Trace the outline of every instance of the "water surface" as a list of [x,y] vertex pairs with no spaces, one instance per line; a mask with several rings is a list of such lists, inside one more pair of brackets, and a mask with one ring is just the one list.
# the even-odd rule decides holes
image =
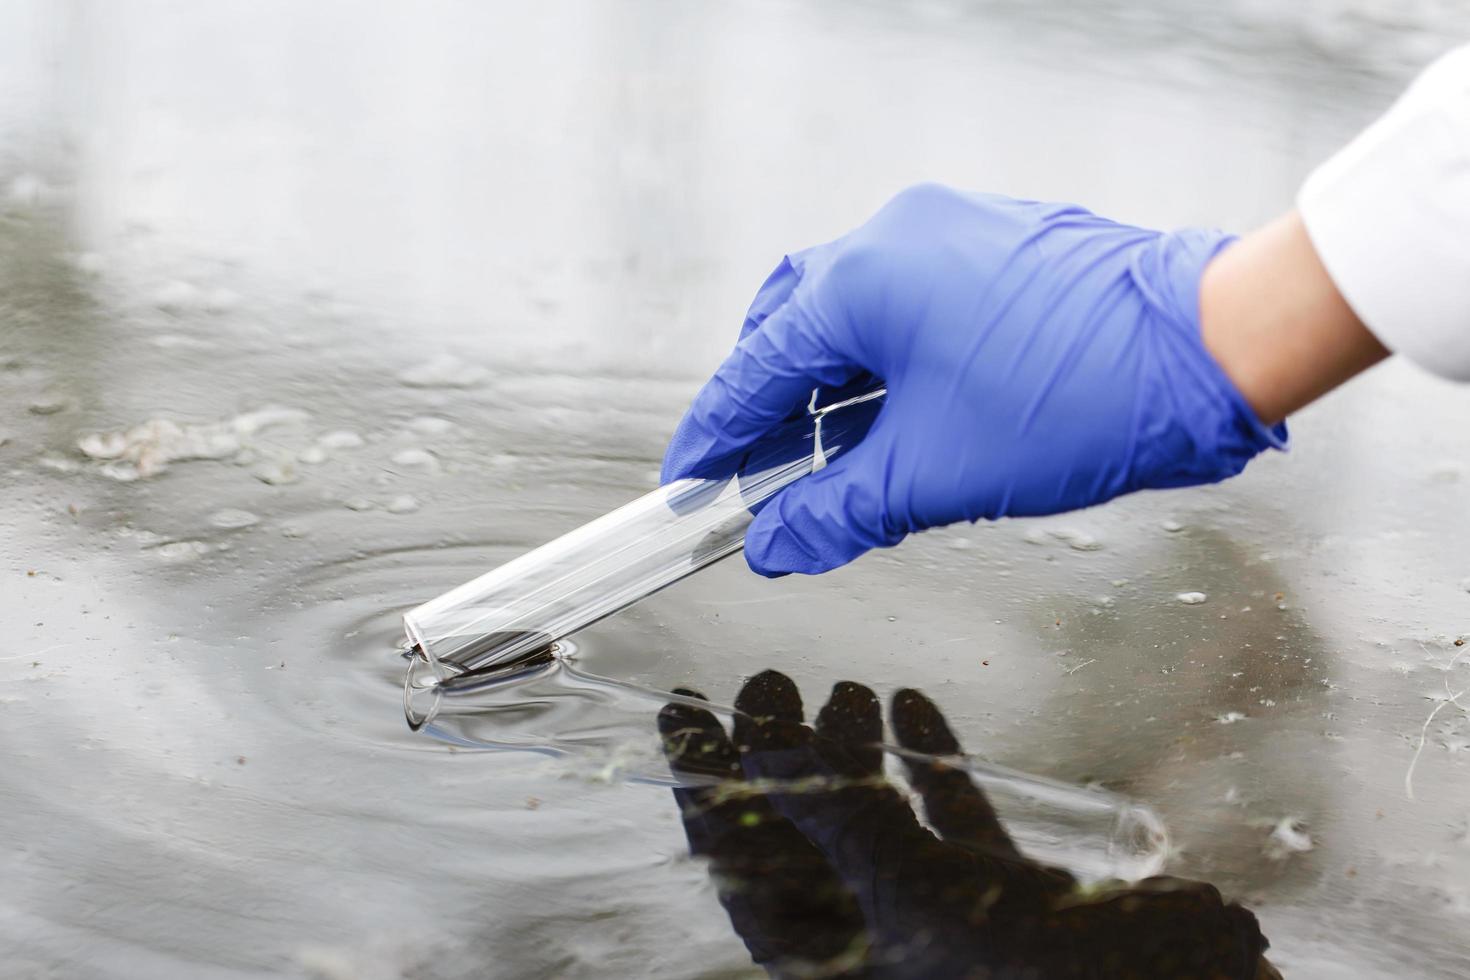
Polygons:
[[[1417,65],[1451,44],[1456,5],[1317,4],[1309,14],[1255,5],[549,3],[530,10],[450,3],[370,12],[355,4],[48,4],[8,0],[0,40],[0,476],[5,485],[0,730],[6,750],[0,941],[11,975],[74,977],[758,976],[684,833],[669,790],[545,755],[466,753],[407,731],[400,706],[400,611],[646,491],[680,409],[732,340],[749,296],[783,251],[834,237],[916,179],[1084,203],[1129,221],[1245,228],[1284,207],[1307,169],[1388,103]],[[1470,716],[1446,695],[1470,686],[1467,491],[1469,394],[1397,363],[1377,370],[1293,421],[1294,447],[1221,488],[1151,494],[1064,518],[937,531],[820,579],[760,580],[729,560],[577,638],[586,669],[658,689],[694,688],[727,702],[751,674],[776,666],[817,706],[836,680],[923,691],[942,707],[963,746],[1009,766],[1146,800],[1166,818],[1177,846],[1170,872],[1212,882],[1254,911],[1288,977],[1461,976],[1470,911]]]

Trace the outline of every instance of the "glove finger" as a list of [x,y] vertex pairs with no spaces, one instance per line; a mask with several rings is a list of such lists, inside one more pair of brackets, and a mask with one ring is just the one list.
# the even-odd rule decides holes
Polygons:
[[[910,782],[922,798],[929,824],[948,842],[996,857],[1018,858],[1022,856],[1005,830],[988,799],[964,771],[937,759],[906,758],[905,763]],[[893,695],[891,710],[892,726],[899,744],[906,749],[929,756],[954,756],[961,752],[960,746],[943,715],[935,704],[919,691],[903,689]]]
[[660,476],[663,483],[689,476],[728,476],[738,455],[809,401],[813,389],[824,386],[839,387],[864,370],[847,355],[834,349],[805,312],[799,289],[755,329],[742,338],[714,375],[697,394],[670,441]]
[[779,671],[768,669],[750,678],[742,687],[735,700],[734,741],[740,752],[770,752],[803,747],[810,743],[811,731],[802,724],[803,706],[798,688],[791,679]]
[[882,772],[882,717],[879,699],[869,687],[849,681],[843,681],[835,684],[827,703],[818,714],[815,729],[818,750],[832,768],[842,775],[854,778],[876,777]]
[[745,557],[751,569],[769,578],[791,573],[816,574],[844,565],[871,549],[897,544],[907,533],[890,526],[883,497],[889,480],[890,442],[882,415],[863,441],[822,470],[797,481],[774,496],[755,517],[745,536]]
[[[672,702],[665,705],[659,713],[657,721],[665,755],[672,770],[677,774],[723,779],[740,778],[738,754],[716,717],[707,710],[678,702]],[[678,688],[674,693],[701,700],[707,700],[701,693]]]
[[775,310],[784,305],[800,281],[801,252],[793,256],[785,256],[761,286],[751,303],[740,331],[738,340],[743,340],[760,326]]

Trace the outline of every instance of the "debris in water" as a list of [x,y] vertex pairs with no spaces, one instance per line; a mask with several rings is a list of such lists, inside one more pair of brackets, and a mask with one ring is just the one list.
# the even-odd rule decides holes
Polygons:
[[399,382],[409,387],[424,388],[464,388],[476,386],[488,379],[490,373],[482,367],[447,353],[401,372],[397,375]]
[[302,411],[279,408],[268,408],[213,423],[180,423],[167,419],[153,419],[118,433],[95,433],[82,436],[76,444],[83,454],[95,460],[127,462],[134,467],[138,478],[150,478],[164,472],[171,463],[196,460],[216,460],[230,458],[245,449],[249,438],[268,428],[304,421],[308,416]]
[[1266,847],[1266,855],[1273,860],[1282,860],[1295,853],[1303,853],[1313,850],[1314,844],[1303,823],[1295,818],[1287,817],[1281,819],[1275,826],[1268,839]]
[[386,510],[393,514],[405,514],[417,511],[420,506],[419,501],[411,495],[405,494],[393,498],[387,505]]
[[1219,724],[1233,724],[1242,720],[1246,720],[1248,716],[1241,712],[1235,711],[1230,711],[1217,717],[1216,720]]
[[1176,600],[1183,604],[1192,605],[1202,604],[1206,601],[1207,595],[1202,592],[1193,591],[1191,592],[1183,592],[1176,595]]
[[232,508],[227,508],[216,511],[210,516],[209,521],[213,526],[224,529],[240,529],[252,526],[258,523],[260,519],[256,514],[245,510]]

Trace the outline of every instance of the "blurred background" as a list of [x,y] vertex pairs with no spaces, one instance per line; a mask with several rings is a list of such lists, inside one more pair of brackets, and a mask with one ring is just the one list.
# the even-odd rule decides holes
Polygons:
[[[837,236],[916,180],[1082,204],[1130,223],[1247,229],[1288,207],[1305,173],[1389,104],[1420,67],[1465,38],[1466,0],[747,2],[345,3],[0,0],[0,600],[9,640],[0,656],[1,948],[10,977],[757,977],[684,840],[668,792],[532,753],[465,753],[406,731],[399,705],[401,611],[646,491],[680,410],[733,341],[748,300],[783,253]],[[1155,806],[1174,831],[1173,872],[1209,879],[1256,910],[1288,977],[1464,976],[1470,899],[1470,710],[1448,697],[1470,686],[1470,518],[1470,393],[1394,362],[1294,418],[1292,452],[1261,459],[1231,485],[1142,496],[1066,518],[936,531],[820,579],[764,582],[730,560],[578,638],[588,669],[662,689],[689,684],[727,701],[744,676],[775,665],[799,680],[813,705],[837,678],[924,689],[948,712],[965,747],[1031,772],[1107,786]],[[561,707],[527,720],[528,738],[572,722]]]

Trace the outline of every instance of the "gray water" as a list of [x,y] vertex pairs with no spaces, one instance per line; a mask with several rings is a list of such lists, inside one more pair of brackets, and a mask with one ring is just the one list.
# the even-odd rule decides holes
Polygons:
[[[1470,15],[1463,3],[987,3],[511,4],[69,3],[5,0],[0,7],[0,476],[4,483],[0,745],[0,950],[8,977],[726,977],[758,975],[687,846],[668,791],[534,753],[469,754],[407,731],[399,705],[401,611],[647,490],[680,409],[732,341],[750,294],[784,251],[833,237],[920,178],[1087,206],[1139,224],[1248,227],[1284,208],[1309,167],[1375,115]],[[1470,657],[1455,642],[1470,629],[1470,392],[1389,363],[1293,419],[1293,445],[1224,487],[1149,494],[1064,518],[935,531],[823,578],[762,581],[730,560],[577,638],[588,669],[658,688],[693,685],[726,702],[746,675],[779,666],[816,701],[835,679],[923,689],[943,707],[966,747],[1028,772],[1102,785],[1154,806],[1174,834],[1172,873],[1209,880],[1254,909],[1287,977],[1466,976],[1470,910],[1470,712],[1445,697],[1470,686]],[[153,419],[202,428],[102,441]],[[167,460],[182,440],[212,458]]]

